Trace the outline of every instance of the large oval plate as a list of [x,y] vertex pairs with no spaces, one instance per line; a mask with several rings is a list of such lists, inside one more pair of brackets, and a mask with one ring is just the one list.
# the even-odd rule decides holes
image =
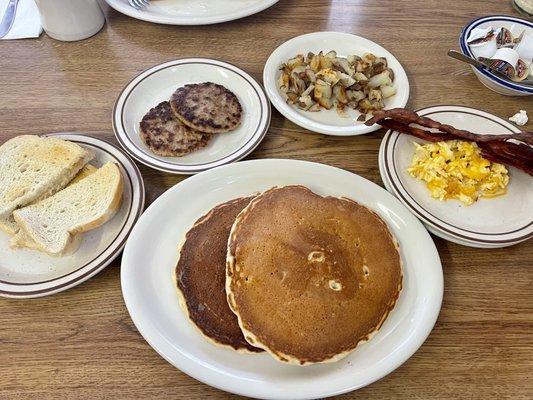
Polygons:
[[280,66],[288,60],[299,54],[305,55],[309,52],[314,52],[335,50],[339,56],[346,57],[353,54],[361,56],[365,53],[370,52],[377,56],[386,58],[389,66],[393,71],[395,75],[394,85],[398,93],[384,101],[386,108],[404,107],[407,103],[409,96],[409,82],[406,74],[400,62],[388,51],[378,44],[368,39],[347,33],[335,32],[317,32],[296,37],[284,43],[275,50],[268,59],[264,68],[263,77],[264,86],[270,100],[277,110],[292,122],[308,130],[328,135],[345,136],[360,135],[378,130],[380,126],[376,124],[368,126],[356,119],[361,114],[354,110],[347,110],[348,117],[340,117],[335,109],[312,112],[301,110],[287,103],[277,84],[280,73]]
[[[191,376],[205,383],[229,392],[256,398],[287,399],[319,398],[343,393],[368,385],[394,370],[414,354],[429,334],[439,314],[443,292],[443,280],[440,260],[433,242],[421,223],[393,196],[372,182],[349,172],[325,165],[301,161],[270,159],[240,162],[210,170],[189,178],[170,189],[156,200],[143,215],[134,229],[126,246],[122,261],[121,280],[124,299],[131,317],[139,331],[153,348],[170,363]],[[399,242],[404,268],[404,287],[396,306],[377,335],[339,362],[301,367],[279,363],[266,354],[242,354],[211,344],[202,337],[181,310],[172,277],[178,254],[178,245],[195,221],[217,204],[269,188],[289,184],[299,184],[307,186],[318,194],[349,197],[374,210],[386,221]]]
[[123,200],[120,208],[112,219],[100,227],[83,234],[81,247],[74,253],[63,257],[52,257],[34,250],[20,249],[10,249],[9,244],[9,235],[0,231],[0,296],[26,298],[44,296],[59,292],[80,284],[99,272],[111,263],[120,253],[132,228],[144,209],[145,194],[143,179],[135,163],[118,147],[98,138],[72,133],[55,133],[49,135],[73,142],[94,152],[96,158],[90,163],[97,167],[107,162],[114,162],[119,166],[124,182]]
[[[507,194],[493,199],[480,199],[469,207],[456,200],[440,201],[432,198],[424,183],[410,176],[406,170],[411,163],[414,152],[413,142],[421,143],[425,141],[407,135],[389,131],[383,139],[380,149],[380,171],[383,181],[387,183],[398,198],[437,235],[460,244],[476,247],[500,247],[509,246],[531,238],[533,234],[533,178],[524,172],[512,167],[508,167],[510,180]],[[476,133],[494,134],[501,133],[515,133],[521,131],[507,121],[489,113],[469,107],[448,105],[430,107],[418,110],[419,114],[456,127]]]

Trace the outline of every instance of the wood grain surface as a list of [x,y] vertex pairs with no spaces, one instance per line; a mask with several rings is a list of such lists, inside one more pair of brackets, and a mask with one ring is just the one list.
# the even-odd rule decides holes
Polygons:
[[[524,107],[533,119],[532,99],[500,96],[481,85],[468,67],[445,56],[448,49],[457,49],[460,30],[470,19],[489,14],[517,15],[509,0],[395,0],[284,0],[256,16],[220,25],[189,27],[155,25],[126,17],[104,6],[108,23],[101,32],[86,41],[70,43],[54,41],[43,34],[40,39],[0,41],[0,143],[19,134],[36,134],[58,131],[80,131],[114,141],[111,120],[112,106],[119,91],[134,76],[151,65],[179,57],[198,56],[222,59],[239,65],[260,80],[265,61],[277,46],[296,35],[323,30],[352,32],[378,42],[392,52],[404,66],[411,82],[410,108],[441,104],[456,104],[476,107],[506,118]],[[165,362],[140,336],[125,309],[120,287],[120,257],[106,270],[80,286],[57,295],[35,300],[0,300],[0,399],[61,399],[65,398],[118,399],[214,399],[237,397],[199,383]],[[445,289],[442,311],[432,334],[413,357],[389,376],[359,391],[339,397],[345,399],[504,399],[529,399],[533,397],[533,247],[531,241],[505,249],[483,250],[464,247],[435,238],[444,269]],[[273,110],[272,124],[266,138],[250,158],[292,158],[320,162],[349,170],[382,185],[378,169],[377,154],[383,131],[352,138],[328,137],[302,130]],[[146,183],[148,204],[184,177],[161,173],[140,165]]]

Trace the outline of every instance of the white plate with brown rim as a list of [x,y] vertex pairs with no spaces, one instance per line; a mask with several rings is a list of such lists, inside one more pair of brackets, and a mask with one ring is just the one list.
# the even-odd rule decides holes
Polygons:
[[[138,330],[152,347],[171,364],[198,380],[223,390],[248,397],[271,399],[306,399],[327,397],[358,389],[387,375],[411,357],[422,344],[432,329],[439,314],[443,292],[443,281],[441,263],[433,241],[421,223],[392,195],[374,183],[347,171],[321,164],[294,160],[266,159],[239,162],[200,173],[181,182],[164,193],[148,208],[132,231],[122,258],[121,281],[123,296],[130,315]],[[177,292],[172,277],[178,256],[178,246],[195,221],[215,206],[231,199],[250,195],[274,187],[300,183],[321,195],[343,196],[353,199],[375,211],[387,224],[398,241],[403,265],[403,288],[396,306],[375,336],[361,345],[345,358],[335,363],[317,364],[304,367],[280,363],[267,354],[243,354],[208,342],[190,322],[180,307]]]
[[31,249],[10,249],[9,244],[10,236],[0,230],[0,296],[18,298],[28,298],[45,296],[66,290],[85,281],[105,268],[119,255],[125,244],[129,234],[144,209],[145,195],[143,179],[133,160],[118,147],[101,139],[77,133],[54,133],[45,136],[52,136],[73,142],[94,152],[96,158],[89,163],[98,168],[107,162],[113,162],[118,165],[123,178],[124,186],[122,204],[113,218],[100,227],[83,234],[81,244],[78,250],[72,254],[61,257],[54,257]]
[[[147,69],[128,83],[119,95],[113,110],[113,128],[118,141],[128,153],[140,162],[154,169],[176,174],[194,174],[218,166],[237,161],[245,157],[257,147],[268,131],[271,117],[271,107],[263,88],[252,76],[243,70],[227,62],[204,58],[187,58],[166,62]],[[153,107],[163,101],[168,101],[174,91],[187,84],[213,82],[224,86],[236,95],[243,109],[241,124],[233,131],[215,135],[205,147],[180,157],[165,157],[157,155],[150,150],[140,138],[140,122],[145,114]]]
[[[515,167],[508,167],[510,178],[506,194],[495,198],[482,198],[468,206],[457,200],[440,201],[431,197],[425,183],[410,176],[407,170],[414,154],[414,142],[424,143],[424,141],[405,134],[390,131],[384,136],[380,149],[380,172],[383,180],[393,194],[421,220],[435,234],[443,238],[466,246],[486,248],[504,247],[513,245],[533,237],[533,177]],[[469,107],[449,105],[439,105],[416,110],[419,114],[453,126],[473,132],[489,134],[516,133],[521,131],[506,120],[484,111]]]
[[308,130],[328,135],[341,136],[347,136],[360,135],[378,130],[380,126],[376,124],[368,126],[356,119],[362,114],[355,110],[347,110],[347,116],[341,117],[334,108],[328,110],[322,109],[317,112],[305,111],[287,103],[285,96],[278,87],[278,80],[281,73],[280,69],[281,65],[299,54],[305,55],[309,52],[317,53],[321,51],[327,52],[334,49],[340,57],[355,55],[361,56],[369,52],[378,57],[385,57],[395,76],[393,84],[397,91],[395,95],[384,100],[386,109],[404,107],[407,103],[409,96],[409,83],[406,73],[399,61],[388,51],[378,44],[368,39],[348,33],[336,32],[316,32],[296,37],[287,41],[274,50],[266,62],[263,73],[263,82],[270,101],[279,112],[292,122]]

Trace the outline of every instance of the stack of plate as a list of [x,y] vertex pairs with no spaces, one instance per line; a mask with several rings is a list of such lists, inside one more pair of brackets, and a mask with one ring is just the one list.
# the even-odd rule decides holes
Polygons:
[[[533,191],[532,178],[520,170],[510,167],[508,191],[505,195],[490,199],[481,199],[469,206],[455,200],[441,201],[432,198],[424,183],[410,176],[406,170],[411,163],[414,151],[413,142],[425,142],[411,136],[389,131],[385,136],[380,147],[379,166],[382,179],[387,190],[393,194],[413,213],[422,221],[430,232],[444,239],[466,246],[484,248],[494,248],[510,246],[526,240],[533,236]],[[467,107],[443,105],[418,110],[419,114],[472,132],[489,134],[521,132],[521,131],[505,120],[485,112]]]

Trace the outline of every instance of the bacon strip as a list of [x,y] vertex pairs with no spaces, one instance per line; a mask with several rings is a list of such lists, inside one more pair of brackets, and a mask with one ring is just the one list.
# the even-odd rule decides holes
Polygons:
[[[369,125],[373,124],[372,120],[377,120],[382,127],[402,133],[405,133],[431,142],[435,142],[460,139],[464,140],[475,141],[451,133],[460,131],[448,125],[441,124],[428,118],[418,117],[413,121],[413,116],[411,111],[400,109],[394,109],[395,111],[392,118],[390,113],[387,114],[389,119],[381,118],[387,111],[375,111],[373,118],[365,123]],[[526,144],[522,143],[515,143],[507,141],[510,138],[516,139],[515,135],[477,135],[466,131],[462,131],[474,136],[495,137],[495,140],[482,140],[477,143],[481,150],[481,154],[490,161],[513,166],[520,169],[533,176],[533,148]],[[427,131],[418,127],[409,124],[414,123],[432,129],[446,128],[447,132],[440,131],[436,132]]]
[[378,110],[373,112],[373,117],[364,123],[369,126],[375,123],[382,125],[380,122],[387,118],[406,124],[417,124],[423,127],[434,129],[444,132],[465,140],[477,142],[485,142],[498,140],[503,141],[510,139],[514,139],[528,144],[533,146],[533,132],[525,132],[510,134],[491,135],[481,134],[475,134],[465,130],[461,130],[449,125],[440,123],[427,117],[422,117],[413,111],[400,108],[386,110]]

